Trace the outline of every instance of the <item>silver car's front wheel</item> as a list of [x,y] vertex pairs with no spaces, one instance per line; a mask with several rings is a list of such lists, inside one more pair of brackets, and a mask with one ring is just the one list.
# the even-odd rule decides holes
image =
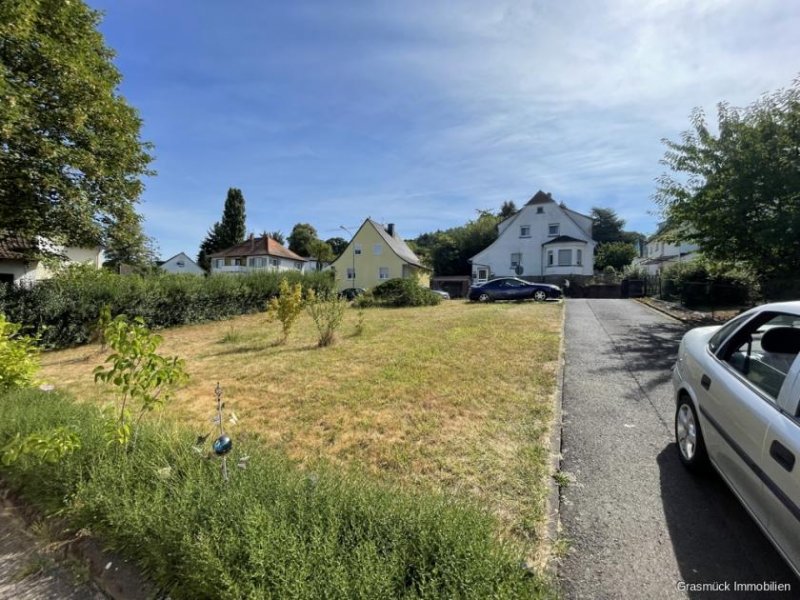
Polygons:
[[690,398],[684,395],[679,401],[675,417],[675,436],[680,460],[689,470],[700,471],[706,467],[708,459],[702,434],[694,407]]

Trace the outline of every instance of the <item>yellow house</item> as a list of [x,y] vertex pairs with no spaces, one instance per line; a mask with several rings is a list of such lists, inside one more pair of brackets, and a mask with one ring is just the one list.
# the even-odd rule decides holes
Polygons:
[[345,250],[331,265],[335,275],[335,279],[338,290],[350,288],[362,288],[369,289],[389,279],[417,277],[420,285],[429,286],[430,278],[430,270],[422,264],[420,260],[402,239],[397,235],[394,224],[383,225],[368,218],[363,223]]

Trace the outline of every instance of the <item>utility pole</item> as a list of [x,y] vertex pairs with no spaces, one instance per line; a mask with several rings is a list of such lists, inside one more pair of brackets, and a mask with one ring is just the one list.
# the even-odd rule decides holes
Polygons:
[[340,224],[340,228],[349,234],[351,238],[350,245],[352,246],[351,250],[352,254],[352,267],[353,273],[352,288],[356,288],[356,280],[355,257],[355,251],[354,236],[348,228]]

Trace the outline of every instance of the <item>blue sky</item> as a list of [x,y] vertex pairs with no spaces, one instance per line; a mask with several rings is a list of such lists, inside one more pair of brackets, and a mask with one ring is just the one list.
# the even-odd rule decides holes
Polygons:
[[296,222],[311,222],[323,239],[344,234],[339,226],[356,227],[367,217],[395,224],[404,238],[465,223],[479,209],[497,209],[505,199],[521,205],[541,188],[579,212],[596,206],[613,207],[632,229],[651,233],[657,220],[652,199],[663,153],[662,138],[676,139],[686,129],[692,107],[701,106],[713,118],[716,103],[725,100],[740,106],[791,82],[800,72],[800,3],[784,0],[581,0],[514,2],[407,0],[403,2],[346,1],[87,0],[106,14],[101,28],[124,77],[121,92],[140,112],[144,122],[143,138],[154,143],[156,177],[148,178],[140,209],[164,259],[182,250],[194,257],[207,229],[220,217],[227,188],[241,187],[247,201],[247,229],[289,232]]

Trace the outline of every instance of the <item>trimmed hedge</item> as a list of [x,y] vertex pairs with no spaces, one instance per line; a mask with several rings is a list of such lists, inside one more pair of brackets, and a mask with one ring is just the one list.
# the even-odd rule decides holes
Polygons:
[[[104,442],[104,419],[98,407],[72,402],[68,397],[28,390],[0,397],[0,448],[18,433],[24,436],[66,426],[78,433],[83,446],[54,464],[39,464],[27,457],[0,469],[3,480],[25,499],[47,513],[59,512],[75,529],[84,528],[127,558],[133,559],[172,598],[258,599],[263,598],[553,598],[552,583],[521,568],[523,556],[517,547],[497,540],[495,519],[475,505],[436,494],[409,491],[322,466],[311,473],[300,469],[278,454],[267,452],[255,441],[236,434],[229,462],[231,473],[227,485],[221,480],[219,459],[203,457],[192,451],[194,433],[170,424],[147,424],[142,428],[135,447],[129,453]],[[232,466],[244,454],[251,456],[246,471]]]
[[395,278],[380,284],[362,296],[356,299],[356,306],[363,307],[383,306],[392,307],[405,307],[438,305],[442,300],[441,296],[422,286],[413,278]]
[[143,316],[148,327],[157,328],[224,319],[232,316],[264,310],[269,299],[277,295],[281,279],[302,283],[304,287],[313,287],[318,294],[332,290],[333,282],[329,273],[302,274],[298,272],[259,272],[244,274],[220,274],[207,277],[166,274],[121,276],[105,270],[79,269],[66,270],[58,276],[29,288],[0,284],[0,310],[10,321],[22,324],[28,333],[40,334],[42,345],[53,348],[67,347],[85,343],[93,337],[101,307],[109,304],[112,317],[122,313],[130,317]]

